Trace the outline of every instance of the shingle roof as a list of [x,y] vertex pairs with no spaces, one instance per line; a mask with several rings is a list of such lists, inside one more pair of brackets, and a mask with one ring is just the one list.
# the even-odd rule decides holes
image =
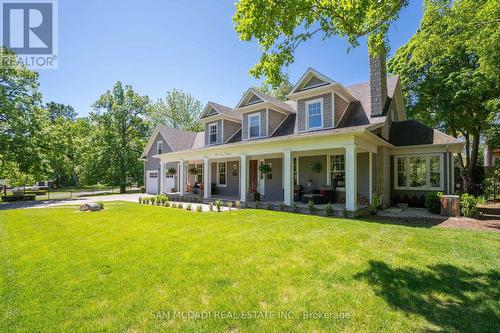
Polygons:
[[279,100],[267,94],[260,92],[258,92],[259,96],[261,96],[264,100],[273,104],[281,107],[291,112],[295,113],[295,109],[289,104],[285,102]]
[[[356,109],[354,110],[356,121],[366,123],[366,124],[380,122],[375,118],[371,118],[370,86],[368,81],[346,87],[347,89],[359,102]],[[393,98],[394,93],[399,77],[397,76],[393,76],[387,78],[388,94],[388,98]]]
[[196,137],[198,133],[186,131],[178,129],[166,127],[167,126],[159,125],[158,128],[159,132],[163,135],[170,147],[174,152],[177,151],[188,149],[192,147]]
[[451,136],[427,126],[415,120],[405,120],[407,121],[394,122],[392,123],[389,135],[389,142],[396,146],[406,146],[432,144],[449,144],[460,143],[457,139]]
[[239,119],[242,119],[242,117],[241,113],[234,111],[235,110],[231,108],[214,102],[209,102],[209,103],[215,110],[221,114]]

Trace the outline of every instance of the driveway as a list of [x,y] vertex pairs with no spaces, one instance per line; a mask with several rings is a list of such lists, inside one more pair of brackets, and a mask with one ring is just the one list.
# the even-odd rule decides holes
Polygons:
[[121,201],[138,202],[138,198],[145,195],[141,193],[136,193],[132,194],[125,194],[105,195],[99,196],[81,197],[72,199],[54,200],[12,202],[4,203],[0,205],[0,210],[14,209],[31,208],[42,208],[58,206],[67,205],[80,205],[85,203],[101,201],[106,202],[117,201]]

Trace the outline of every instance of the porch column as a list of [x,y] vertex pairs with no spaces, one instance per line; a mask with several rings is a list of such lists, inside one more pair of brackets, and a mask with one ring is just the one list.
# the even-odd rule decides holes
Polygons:
[[248,180],[248,160],[246,155],[241,153],[240,158],[240,202],[246,202],[246,196],[248,188],[247,184]]
[[291,150],[285,150],[283,158],[283,177],[284,203],[285,205],[290,206],[293,201],[293,159]]
[[373,154],[372,152],[368,152],[369,156],[369,203],[371,206],[373,191]]
[[160,192],[161,194],[165,193],[166,173],[165,166],[166,168],[166,162],[160,162]]
[[179,191],[180,195],[185,195],[185,186],[186,182],[185,175],[185,162],[184,160],[180,160],[179,163]]
[[204,167],[203,171],[204,179],[204,198],[206,199],[210,198],[211,192],[211,179],[210,181],[211,173],[211,164],[208,158],[204,158]]
[[345,167],[346,177],[346,210],[353,212],[357,210],[357,164],[356,147],[353,143],[345,147],[346,153]]

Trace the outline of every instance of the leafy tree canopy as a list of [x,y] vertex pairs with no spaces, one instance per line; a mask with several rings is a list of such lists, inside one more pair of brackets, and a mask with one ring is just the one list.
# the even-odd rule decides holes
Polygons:
[[154,124],[152,125],[162,124],[169,127],[196,132],[203,130],[198,120],[202,110],[202,106],[201,102],[197,100],[190,94],[179,90],[174,89],[168,92],[167,93],[165,100],[159,99],[148,111],[148,118]]
[[275,98],[282,101],[286,101],[286,96],[290,93],[293,88],[293,84],[290,82],[288,74],[285,74],[282,81],[280,82],[278,86],[273,87],[273,86],[265,82],[260,85],[253,88],[259,91],[274,97]]
[[51,122],[55,122],[56,119],[60,117],[64,118],[68,120],[75,120],[77,116],[77,112],[75,110],[72,106],[54,102],[53,101],[46,104],[46,107],[49,112],[49,117],[51,121]]
[[294,60],[294,52],[301,43],[319,34],[324,40],[334,36],[346,37],[351,47],[359,45],[359,37],[368,36],[369,51],[372,55],[376,55],[386,47],[386,35],[390,24],[397,19],[400,9],[408,4],[408,0],[251,0],[241,0],[236,3],[236,12],[233,17],[235,29],[241,39],[245,41],[256,39],[262,51],[262,55],[259,62],[250,70],[250,74],[258,78],[265,75],[267,83],[277,87],[284,77],[281,71],[282,67],[291,64]]

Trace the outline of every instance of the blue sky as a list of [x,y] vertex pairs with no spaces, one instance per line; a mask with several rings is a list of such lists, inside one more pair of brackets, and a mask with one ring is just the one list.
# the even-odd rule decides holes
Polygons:
[[[40,71],[40,88],[45,102],[54,101],[74,106],[80,115],[87,115],[95,100],[118,80],[133,86],[136,91],[153,99],[165,96],[167,91],[176,88],[190,93],[203,103],[214,101],[234,108],[246,88],[261,82],[249,76],[248,71],[258,60],[260,55],[257,43],[240,42],[233,29],[232,18],[234,11],[234,1],[219,0],[207,1],[200,0],[192,1],[170,0],[114,1],[90,0],[82,1],[60,0],[59,5],[59,69]],[[318,37],[302,45],[296,53],[296,61],[287,69],[293,84],[309,66],[346,85],[366,81],[368,76],[367,49],[365,43],[347,53],[347,43],[339,38],[323,41]],[[389,39],[392,52],[404,44],[415,32],[419,25],[423,8],[423,1],[412,0],[409,7],[402,10],[399,21],[391,28]]]

